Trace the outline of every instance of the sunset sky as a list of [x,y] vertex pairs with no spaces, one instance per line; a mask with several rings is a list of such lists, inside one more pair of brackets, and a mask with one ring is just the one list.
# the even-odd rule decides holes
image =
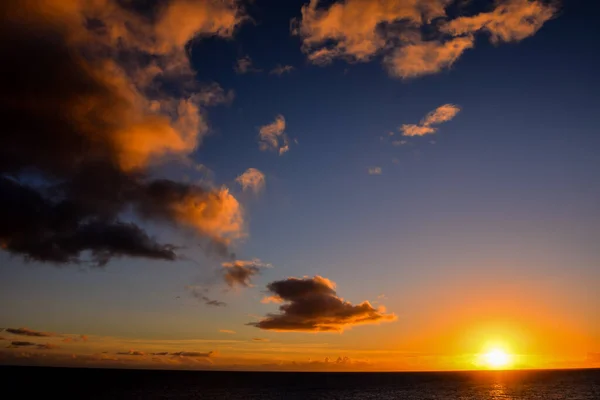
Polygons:
[[597,117],[600,101],[600,4],[592,0],[337,0],[326,1],[232,0],[22,0],[1,3],[0,40],[0,108],[3,122],[0,144],[0,364],[151,368],[282,370],[445,370],[490,368],[480,357],[495,348],[510,355],[510,368],[600,367],[600,139]]

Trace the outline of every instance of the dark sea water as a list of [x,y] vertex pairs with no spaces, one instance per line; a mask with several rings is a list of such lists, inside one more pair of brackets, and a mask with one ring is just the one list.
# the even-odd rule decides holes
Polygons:
[[3,394],[12,393],[14,397],[5,398],[110,399],[226,399],[230,400],[249,399],[337,399],[342,400],[365,399],[428,399],[435,400],[458,399],[466,400],[497,399],[551,400],[558,399],[581,400],[600,400],[600,370],[510,371],[419,373],[306,373],[155,371],[47,368],[25,367],[0,367],[0,378],[4,387]]

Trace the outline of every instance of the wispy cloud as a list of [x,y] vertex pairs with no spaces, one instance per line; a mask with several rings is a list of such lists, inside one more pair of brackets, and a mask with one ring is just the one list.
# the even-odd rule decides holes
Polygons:
[[238,74],[244,74],[252,72],[261,72],[261,70],[255,67],[251,58],[247,55],[246,55],[238,59],[237,60],[234,69]]
[[291,65],[284,65],[278,64],[277,66],[272,69],[269,73],[270,75],[274,74],[280,76],[286,73],[291,73],[291,71],[295,68]]
[[222,333],[231,334],[235,334],[236,332],[232,330],[224,329],[220,329],[219,332]]
[[44,332],[32,330],[28,328],[22,327],[20,328],[8,328],[4,329],[5,332],[10,333],[14,335],[18,335],[36,337],[47,337],[56,336],[52,333]]
[[218,300],[212,299],[207,296],[208,289],[206,287],[190,286],[185,286],[192,296],[204,304],[210,306],[219,307],[223,307],[227,306],[227,303]]
[[445,104],[430,112],[422,119],[420,123],[416,125],[412,124],[403,124],[400,129],[402,132],[403,136],[422,136],[435,133],[438,129],[432,125],[438,125],[451,120],[462,110],[459,106],[451,104]]
[[264,330],[287,331],[338,332],[356,325],[394,321],[397,317],[393,314],[386,314],[384,307],[374,308],[368,301],[355,305],[343,300],[337,295],[334,282],[320,276],[315,277],[295,278],[291,277],[284,280],[271,282],[267,285],[267,289],[273,297],[278,298],[283,303],[279,308],[280,314],[269,314],[258,322],[252,322],[247,324]]
[[286,122],[284,116],[280,114],[276,116],[275,120],[271,123],[260,127],[259,132],[259,148],[261,151],[265,151],[269,150],[278,152],[279,156],[290,150],[289,149],[289,140],[285,131],[286,127]]
[[382,173],[382,168],[377,166],[373,166],[375,167],[369,167],[367,170],[368,174],[371,175],[381,175]]
[[[301,8],[302,17],[292,22],[292,33],[302,37],[302,48],[310,61],[318,65],[325,65],[338,58],[353,62],[365,62],[380,54],[384,54],[384,64],[391,75],[403,78],[411,78],[435,73],[452,66],[466,50],[474,47],[475,35],[481,32],[487,32],[494,43],[522,40],[536,33],[544,23],[556,15],[554,4],[539,0],[510,0],[498,2],[494,11],[449,19],[445,9],[450,0],[350,0],[330,2],[312,0]],[[427,28],[428,36],[422,35],[423,28]]]
[[258,193],[265,187],[266,181],[264,173],[257,169],[253,168],[248,168],[245,172],[236,178],[236,182],[240,184],[244,190],[248,189]]
[[222,263],[224,280],[230,288],[239,287],[251,287],[253,286],[251,282],[253,276],[259,274],[262,268],[270,268],[271,264],[264,263],[258,259],[252,260],[237,260],[230,262],[226,262]]

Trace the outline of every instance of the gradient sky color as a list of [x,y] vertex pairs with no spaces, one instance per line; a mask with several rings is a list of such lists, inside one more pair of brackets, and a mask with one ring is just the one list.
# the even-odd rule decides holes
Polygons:
[[[106,266],[60,265],[25,260],[20,254],[0,253],[0,326],[54,333],[46,337],[0,331],[0,363],[226,369],[386,370],[475,369],[475,355],[496,343],[515,353],[518,367],[600,367],[600,297],[596,294],[600,279],[600,159],[597,154],[600,143],[596,113],[600,103],[598,3],[584,0],[563,1],[555,15],[534,34],[518,42],[492,44],[485,34],[475,35],[475,44],[450,66],[435,73],[404,79],[390,75],[378,55],[363,63],[337,58],[325,66],[309,62],[300,37],[290,34],[290,20],[300,17],[304,1],[255,1],[241,4],[252,20],[239,24],[230,38],[212,37],[193,40],[189,60],[199,83],[216,83],[235,94],[229,103],[207,108],[206,115],[210,130],[190,157],[200,168],[172,161],[151,166],[151,175],[218,188],[225,184],[243,207],[247,233],[230,246],[238,260],[259,259],[271,266],[261,267],[248,286],[229,287],[222,279],[224,259],[197,246],[193,234],[166,224],[130,217],[165,242],[183,244],[184,259],[173,261],[125,257],[113,258]],[[341,332],[280,332],[247,325],[277,311],[278,304],[262,302],[270,282],[320,275],[336,283],[337,296],[356,305],[366,300],[397,318],[393,321],[347,327]],[[260,151],[258,141],[259,129],[273,121],[282,114],[290,151]],[[437,132],[421,136],[402,136],[401,125],[425,123],[427,114],[446,104],[460,107],[455,116],[434,126]],[[235,179],[250,167],[263,172],[266,184],[257,191],[243,189]],[[452,2],[447,15],[473,14],[493,8],[493,2],[473,1],[464,10]],[[208,297],[228,304],[223,307],[210,306],[192,294],[195,287]],[[55,349],[9,345],[15,341],[58,345]],[[294,67],[280,74],[270,73],[278,64]],[[246,56],[253,64],[243,72],[238,61]]]

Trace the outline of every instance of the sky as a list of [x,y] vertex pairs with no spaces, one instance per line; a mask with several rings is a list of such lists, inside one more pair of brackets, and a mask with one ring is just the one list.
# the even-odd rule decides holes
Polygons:
[[0,137],[0,305],[0,360],[1,364],[139,368],[348,371],[450,370],[487,368],[480,355],[499,347],[510,355],[513,368],[600,368],[600,249],[600,179],[599,136],[595,112],[600,104],[598,3],[591,0],[365,0],[301,1],[169,0],[152,2],[127,0],[30,0],[2,4],[0,34],[13,39],[1,42],[0,92],[3,127]]

